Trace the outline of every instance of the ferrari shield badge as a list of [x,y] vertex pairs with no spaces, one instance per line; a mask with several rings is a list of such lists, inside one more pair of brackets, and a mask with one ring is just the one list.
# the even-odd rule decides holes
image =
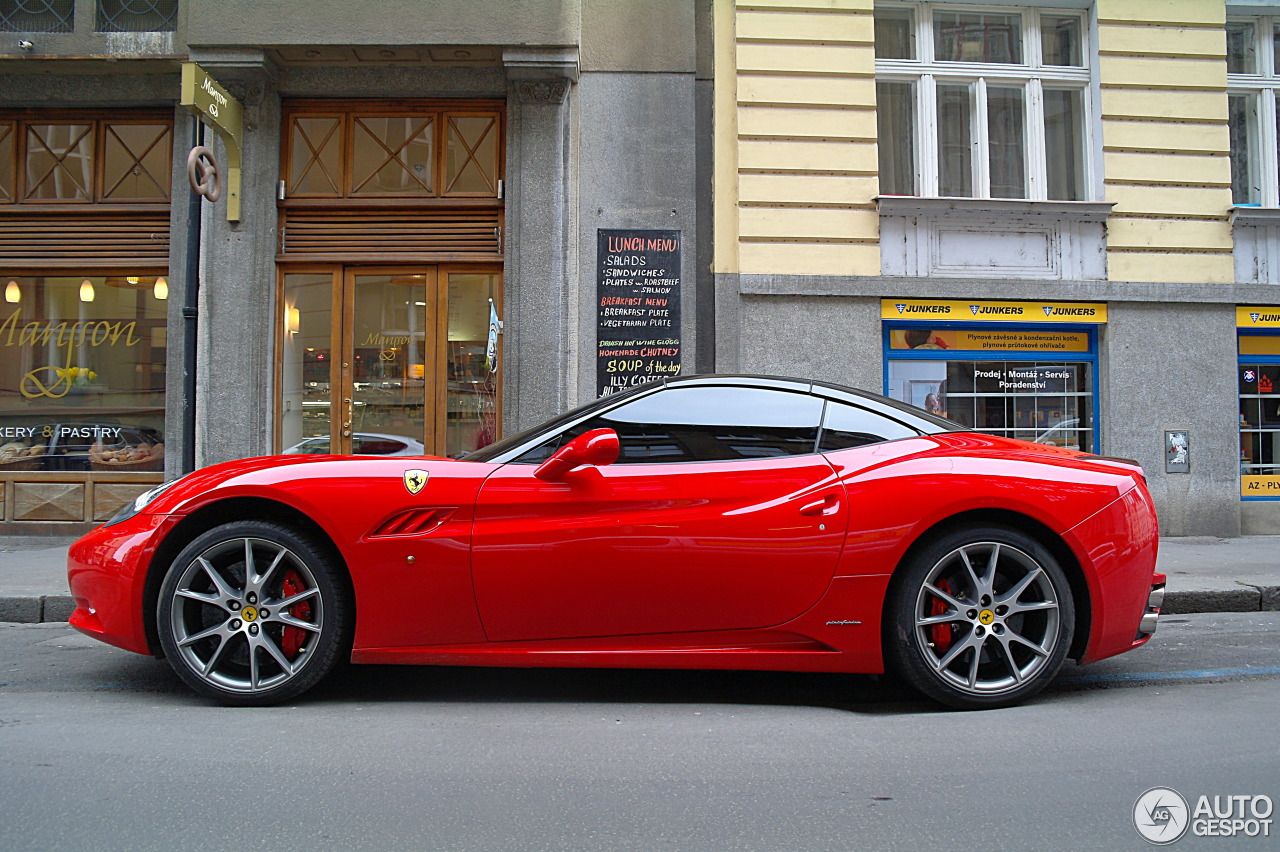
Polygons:
[[419,469],[411,469],[404,472],[403,477],[403,482],[406,489],[411,495],[416,495],[423,489],[427,482],[429,475],[427,471]]

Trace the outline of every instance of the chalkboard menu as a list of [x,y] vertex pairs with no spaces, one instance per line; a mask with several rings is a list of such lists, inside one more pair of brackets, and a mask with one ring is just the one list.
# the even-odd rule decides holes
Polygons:
[[627,230],[599,229],[597,241],[597,394],[603,396],[666,376],[677,376],[681,370],[680,306],[681,232],[677,230]]

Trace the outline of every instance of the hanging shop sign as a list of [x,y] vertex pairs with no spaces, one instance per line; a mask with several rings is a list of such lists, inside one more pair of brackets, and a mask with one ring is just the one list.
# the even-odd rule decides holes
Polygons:
[[1280,328],[1280,306],[1237,306],[1237,327],[1242,328]]
[[889,333],[890,350],[950,350],[1005,351],[1071,353],[1086,353],[1090,351],[1090,335],[1086,332],[1074,332],[1051,330],[1033,331],[974,328],[970,329],[895,328]]
[[243,106],[195,62],[183,62],[182,69],[180,103],[212,127],[223,141],[227,154],[227,166],[225,178],[228,221],[239,221],[241,201],[241,160],[243,121]]
[[597,396],[604,396],[666,376],[675,376],[681,372],[681,232],[677,230],[628,230],[598,229],[597,234]]
[[882,299],[882,319],[933,321],[1102,324],[1107,322],[1107,305],[1103,303],[1090,303],[1046,301],[941,300],[934,299]]

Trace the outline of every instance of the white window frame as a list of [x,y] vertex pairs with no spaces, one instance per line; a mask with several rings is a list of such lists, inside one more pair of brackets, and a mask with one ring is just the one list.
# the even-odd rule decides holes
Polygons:
[[1280,207],[1280,144],[1277,139],[1277,93],[1280,89],[1280,69],[1276,68],[1273,44],[1275,28],[1280,25],[1280,16],[1233,16],[1228,16],[1227,23],[1250,23],[1254,25],[1254,42],[1256,73],[1228,73],[1228,95],[1247,95],[1255,98],[1254,118],[1247,127],[1253,168],[1260,184],[1260,199],[1256,202],[1236,202],[1236,206]]
[[[971,176],[972,198],[990,199],[989,143],[986,98],[988,81],[1020,84],[1025,92],[1023,116],[1025,141],[1026,200],[1049,200],[1043,94],[1045,89],[1069,89],[1080,93],[1083,116],[1080,143],[1082,151],[1081,201],[1096,201],[1094,137],[1095,100],[1093,88],[1096,60],[1090,16],[1077,8],[965,5],[940,2],[876,2],[875,11],[900,9],[913,11],[916,59],[879,59],[875,61],[877,82],[913,83],[915,87],[915,189],[918,197],[940,197],[939,150],[936,108],[938,83],[968,85],[971,93]],[[933,16],[934,11],[988,13],[1021,15],[1023,64],[941,61],[934,59]],[[1080,17],[1081,67],[1042,65],[1040,14]]]

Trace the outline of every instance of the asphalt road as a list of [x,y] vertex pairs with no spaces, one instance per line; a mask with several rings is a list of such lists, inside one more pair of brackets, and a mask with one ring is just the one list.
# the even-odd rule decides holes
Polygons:
[[[224,709],[188,693],[163,663],[108,648],[56,624],[0,626],[0,850],[218,849],[606,850],[1147,849],[1132,824],[1133,803],[1148,788],[1168,785],[1188,797],[1266,794],[1280,804],[1280,612],[1175,616],[1145,649],[1089,667],[1068,670],[1050,692],[1023,707],[976,713],[942,712],[891,682],[864,677],[754,673],[562,671],[356,667],[344,671],[307,700],[274,709]],[[1280,831],[1267,838],[1183,837],[1174,849],[1271,849]]]

